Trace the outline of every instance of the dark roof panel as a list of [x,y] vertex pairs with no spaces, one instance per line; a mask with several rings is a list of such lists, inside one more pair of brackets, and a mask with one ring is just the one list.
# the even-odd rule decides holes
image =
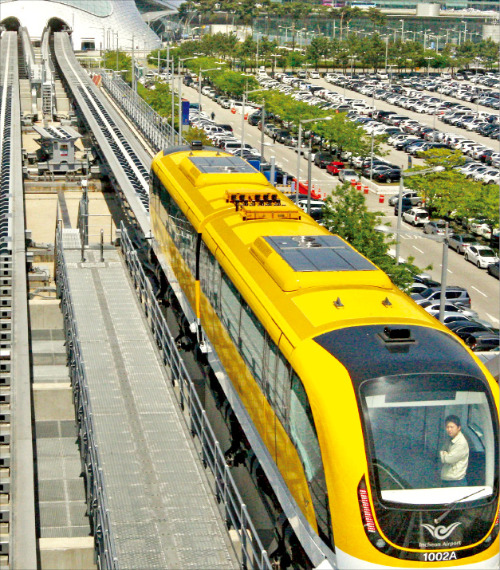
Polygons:
[[377,270],[376,266],[362,256],[353,248],[338,237],[333,235],[319,236],[269,236],[265,238],[268,244],[297,272],[305,272],[354,271],[372,271]]

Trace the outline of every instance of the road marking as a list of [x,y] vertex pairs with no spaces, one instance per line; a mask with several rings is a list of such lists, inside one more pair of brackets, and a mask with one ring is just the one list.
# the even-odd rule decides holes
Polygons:
[[419,252],[423,254],[424,252],[415,246],[411,246]]
[[290,162],[288,161],[290,160],[285,157],[280,157],[280,159],[285,161],[286,162]]
[[491,315],[487,313],[486,312],[486,316],[490,319],[490,321],[498,323],[499,321],[498,319]]
[[485,297],[486,297],[488,296],[474,286],[471,286],[472,290],[473,289]]

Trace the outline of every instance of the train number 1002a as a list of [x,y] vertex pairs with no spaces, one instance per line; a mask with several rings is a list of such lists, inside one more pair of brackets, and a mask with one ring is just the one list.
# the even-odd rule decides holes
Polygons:
[[456,552],[427,552],[422,554],[425,561],[433,562],[436,561],[441,561],[456,560],[457,558]]

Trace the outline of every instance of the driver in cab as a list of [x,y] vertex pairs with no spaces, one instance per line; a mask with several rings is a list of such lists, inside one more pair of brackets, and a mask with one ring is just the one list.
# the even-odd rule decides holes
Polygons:
[[449,439],[444,449],[440,451],[440,459],[442,464],[441,475],[442,483],[444,487],[458,487],[467,486],[466,473],[468,467],[469,453],[469,446],[467,441],[461,430],[461,422],[459,417],[455,415],[448,415],[445,420],[445,429]]

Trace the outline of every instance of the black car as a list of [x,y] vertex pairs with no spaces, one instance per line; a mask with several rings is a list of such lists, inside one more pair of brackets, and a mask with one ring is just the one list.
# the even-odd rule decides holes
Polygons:
[[315,165],[321,167],[319,168],[324,168],[333,161],[335,160],[335,156],[332,154],[328,152],[318,152],[315,154],[314,163]]
[[491,332],[473,332],[469,336],[464,342],[474,351],[488,351],[493,350],[498,348],[500,344],[500,340],[499,335]]
[[499,262],[498,262],[488,265],[487,270],[489,274],[499,279]]
[[401,177],[401,170],[394,168],[389,168],[383,171],[375,172],[373,175],[373,179],[380,182],[388,182],[399,181]]
[[249,115],[247,120],[248,124],[256,127],[261,119],[261,111],[257,111],[250,115]]
[[[407,211],[414,207],[413,206],[411,199],[407,198],[402,198],[402,204],[401,211],[402,213]],[[399,209],[398,206],[399,204],[397,203],[394,208],[394,216],[398,216]]]

